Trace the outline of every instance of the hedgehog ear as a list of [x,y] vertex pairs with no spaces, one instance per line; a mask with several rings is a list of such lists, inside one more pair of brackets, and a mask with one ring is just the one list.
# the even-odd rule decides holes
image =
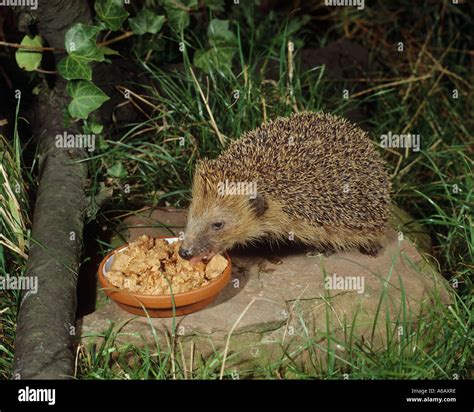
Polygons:
[[255,197],[249,199],[249,201],[251,208],[257,217],[263,215],[267,209],[268,207],[266,200],[259,192]]

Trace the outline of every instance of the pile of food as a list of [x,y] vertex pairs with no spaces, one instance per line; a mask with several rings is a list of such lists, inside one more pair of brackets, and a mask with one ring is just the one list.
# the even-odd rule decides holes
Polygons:
[[227,267],[227,259],[221,255],[215,255],[207,264],[203,262],[193,264],[181,258],[178,253],[181,242],[168,243],[165,239],[155,239],[144,235],[129,244],[128,248],[114,255],[110,270],[106,272],[106,277],[110,283],[116,287],[127,290],[133,293],[152,295],[167,295],[190,291],[206,285],[221,275]]

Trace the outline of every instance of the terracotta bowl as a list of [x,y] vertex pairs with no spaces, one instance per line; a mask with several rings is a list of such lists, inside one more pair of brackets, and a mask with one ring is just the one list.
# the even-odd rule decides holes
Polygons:
[[[140,316],[161,317],[173,317],[173,305],[171,295],[148,295],[132,293],[116,287],[109,282],[105,276],[113,260],[114,255],[127,248],[129,244],[126,244],[117,248],[111,252],[104,258],[99,266],[98,273],[98,279],[105,293],[122,308],[129,312]],[[180,316],[195,312],[202,309],[212,303],[221,291],[227,284],[231,276],[231,262],[229,256],[225,254],[228,264],[223,274],[208,284],[195,290],[174,294],[175,315]],[[168,242],[172,243],[178,240],[178,238],[164,238]]]

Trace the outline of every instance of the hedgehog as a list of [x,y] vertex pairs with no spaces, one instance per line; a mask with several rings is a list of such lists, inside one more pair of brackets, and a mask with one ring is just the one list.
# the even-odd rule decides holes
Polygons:
[[235,246],[266,240],[271,242],[297,241],[315,250],[330,254],[355,248],[369,255],[376,256],[382,246],[390,208],[390,180],[384,163],[365,131],[345,119],[327,113],[302,112],[287,118],[280,117],[252,131],[245,133],[216,158],[199,160],[193,178],[191,206],[179,253],[182,258],[195,262],[206,260]]

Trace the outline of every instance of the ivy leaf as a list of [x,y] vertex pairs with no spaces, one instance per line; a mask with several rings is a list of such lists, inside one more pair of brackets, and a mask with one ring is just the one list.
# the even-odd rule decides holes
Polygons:
[[74,54],[90,61],[104,61],[104,55],[99,49],[96,42],[97,35],[101,31],[100,27],[94,26],[90,26],[79,23],[74,25],[66,32],[65,39],[65,47],[69,55]]
[[196,67],[208,74],[212,71],[213,62],[213,55],[212,50],[196,50],[194,57],[193,63],[195,67]]
[[101,124],[95,121],[93,121],[90,125],[92,133],[97,134],[101,134],[103,130],[104,126]]
[[110,55],[119,55],[121,54],[117,51],[106,46],[99,46],[99,50],[105,55],[103,56]]
[[166,11],[169,23],[171,27],[175,32],[179,33],[189,26],[190,22],[189,11],[194,8],[198,6],[198,0],[162,0],[162,3]]
[[58,65],[58,70],[62,77],[68,80],[79,79],[88,80],[92,80],[92,70],[89,63],[89,60],[85,59],[80,56],[72,54],[65,58],[60,61]]
[[127,177],[127,172],[125,168],[121,162],[117,161],[113,166],[107,169],[107,174],[112,177],[119,178],[123,178]]
[[89,134],[100,135],[102,132],[104,128],[105,127],[101,124],[95,119],[94,115],[90,115],[88,119],[84,121],[83,128],[83,133],[85,134]]
[[129,23],[131,28],[134,33],[138,35],[142,35],[146,33],[156,34],[160,31],[163,25],[165,20],[165,16],[158,15],[146,9],[144,9],[139,12],[135,18],[129,18]]
[[63,77],[68,80],[92,80],[92,70],[89,64],[93,61],[104,61],[105,57],[103,51],[98,47],[96,42],[97,36],[101,29],[100,27],[96,26],[85,25],[81,23],[73,25],[66,33],[65,38],[65,47],[69,55],[60,62],[58,66],[58,70]]
[[104,93],[90,81],[81,80],[79,81],[72,81],[67,83],[67,93],[73,98],[68,107],[68,111],[73,118],[87,119],[89,113],[99,108],[105,101],[109,100],[109,97]]
[[237,48],[237,39],[235,35],[229,28],[229,20],[225,20],[213,19],[210,23],[207,31],[209,42],[212,47],[228,47]]
[[95,0],[94,8],[99,18],[103,21],[107,28],[113,31],[116,31],[120,29],[124,21],[128,17],[129,13],[124,9],[124,4],[123,0]]
[[210,10],[215,11],[224,11],[224,0],[205,0],[205,4]]
[[[18,49],[15,54],[16,61],[19,67],[27,71],[32,71],[36,70],[39,66],[41,62],[42,58],[42,51],[35,51],[24,49]],[[27,35],[22,39],[21,45],[26,46],[38,47],[42,47],[42,42],[40,36],[38,35],[32,38]]]
[[221,71],[224,76],[232,70],[232,61],[237,50],[237,39],[234,33],[229,28],[229,21],[225,20],[213,19],[210,23],[208,29],[208,37],[211,48],[207,50],[197,50],[194,56],[194,65],[208,74],[213,70]]
[[232,60],[235,54],[235,50],[228,48],[213,48],[215,49],[201,50],[197,50],[194,56],[194,65],[203,71],[208,74],[214,70],[221,71],[224,76],[230,72],[232,68]]

